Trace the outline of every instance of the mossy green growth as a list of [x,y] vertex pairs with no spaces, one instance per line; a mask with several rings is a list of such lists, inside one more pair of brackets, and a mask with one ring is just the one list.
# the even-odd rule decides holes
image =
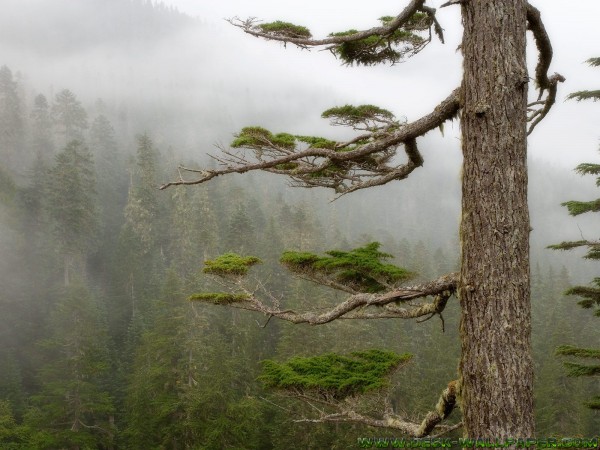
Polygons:
[[249,268],[254,265],[262,262],[259,258],[252,256],[241,256],[234,253],[226,253],[212,260],[205,261],[205,266],[202,272],[220,276],[226,276],[230,275],[241,276],[247,274]]
[[286,133],[281,133],[275,134],[264,128],[255,126],[243,128],[239,134],[237,134],[234,140],[231,144],[231,147],[236,148],[241,148],[245,147],[252,148],[267,148],[272,144],[289,149],[293,149],[296,144],[296,139],[293,135]]
[[284,163],[276,165],[275,168],[275,169],[282,170],[291,171],[299,167],[299,164],[294,162],[287,162],[289,163]]
[[347,171],[347,169],[338,164],[330,164],[320,170],[313,172],[308,175],[311,178],[324,178],[335,177],[335,175]]
[[394,115],[389,111],[374,105],[367,104],[358,106],[346,105],[339,107],[335,107],[328,109],[322,113],[322,117],[341,122],[345,124],[352,125],[371,120],[385,119],[386,120],[394,120]]
[[258,25],[257,28],[264,33],[280,37],[289,38],[311,38],[312,36],[308,28],[287,22],[279,21],[274,22],[266,23]]
[[392,284],[409,279],[414,275],[406,269],[381,261],[392,257],[392,255],[379,251],[380,243],[374,242],[349,251],[328,251],[325,257],[310,253],[290,251],[283,252],[280,262],[293,272],[303,273],[313,272],[332,277],[338,282],[346,285],[358,291],[375,293],[387,289],[386,284]]
[[300,136],[295,136],[298,141],[308,144],[313,148],[334,149],[337,142],[326,139],[322,137],[312,136]]
[[[417,13],[412,16],[404,26],[385,36],[376,35],[355,41],[345,42],[336,46],[333,50],[335,54],[347,64],[372,65],[384,62],[388,62],[392,63],[399,62],[407,51],[424,43],[424,38],[413,32],[426,29],[430,24],[430,19],[425,15],[421,13]],[[358,30],[353,29],[342,32],[330,33],[331,37],[347,36],[357,34]],[[395,18],[391,16],[384,16],[379,19],[383,26],[389,25]],[[404,48],[399,48],[401,44]]]
[[295,357],[281,364],[271,360],[263,361],[263,373],[259,378],[266,387],[286,390],[290,389],[303,391],[320,395],[330,398],[342,399],[349,396],[363,393],[385,387],[389,384],[389,377],[394,370],[411,359],[413,355],[407,354],[399,354],[389,351],[373,349],[364,351],[354,352],[347,356],[332,353],[313,357]]
[[187,299],[190,301],[202,301],[212,303],[212,304],[223,305],[246,301],[250,298],[247,294],[216,293],[198,293],[192,295]]
[[[403,28],[411,30],[412,29],[423,30],[428,28],[431,23],[431,19],[427,14],[418,12],[411,16],[407,22],[403,26]],[[384,26],[389,24],[397,17],[391,16],[383,16],[378,19]]]

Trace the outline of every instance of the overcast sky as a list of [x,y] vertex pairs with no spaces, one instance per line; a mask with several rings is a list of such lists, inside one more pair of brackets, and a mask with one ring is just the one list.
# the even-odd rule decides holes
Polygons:
[[[225,33],[240,42],[240,51],[254,52],[261,63],[261,70],[269,73],[268,61],[280,68],[282,64],[287,65],[291,79],[300,76],[320,86],[329,86],[348,94],[350,103],[360,100],[364,102],[379,103],[412,120],[425,113],[460,82],[460,55],[455,52],[462,32],[458,6],[439,10],[438,17],[445,30],[447,41],[445,46],[435,44],[411,60],[393,67],[361,68],[345,68],[328,55],[316,52],[308,53],[290,49],[285,50],[277,43],[243,43],[244,39],[255,41],[221,20],[230,17],[255,17],[269,21],[280,19],[308,26],[315,36],[325,36],[328,32],[372,26],[381,15],[395,15],[398,11],[398,2],[390,0],[367,2],[340,0],[304,0],[300,2],[284,2],[273,0],[227,0],[216,2],[197,0],[163,0],[181,11],[223,28]],[[597,158],[598,139],[600,130],[597,125],[600,114],[600,105],[570,102],[563,103],[565,95],[575,90],[600,87],[600,69],[595,70],[582,63],[588,58],[600,55],[600,30],[597,21],[600,16],[600,3],[596,0],[581,0],[575,8],[564,1],[545,0],[534,3],[540,10],[553,43],[555,54],[551,72],[557,71],[567,77],[567,82],[560,87],[559,100],[551,114],[530,139],[530,154],[535,158],[541,158],[572,166],[580,162]],[[536,58],[534,46],[530,46],[531,72]],[[438,7],[445,0],[428,0],[429,6]]]

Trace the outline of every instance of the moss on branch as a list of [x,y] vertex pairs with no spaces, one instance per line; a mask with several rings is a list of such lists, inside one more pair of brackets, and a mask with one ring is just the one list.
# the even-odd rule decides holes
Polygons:
[[252,256],[241,256],[234,253],[226,253],[212,260],[205,261],[205,266],[202,272],[220,276],[241,276],[246,275],[250,267],[251,267],[262,262],[259,258]]
[[380,120],[390,121],[394,120],[394,115],[388,110],[372,105],[367,104],[358,106],[346,105],[339,107],[330,108],[322,113],[322,117],[330,119],[341,123],[345,125],[354,125],[368,121],[382,121]]
[[246,294],[217,293],[198,293],[190,296],[187,300],[194,301],[201,301],[211,303],[217,305],[225,305],[235,303],[243,302],[249,300],[250,296]]
[[[332,48],[333,53],[347,64],[372,65],[385,62],[394,63],[398,62],[407,54],[416,52],[427,41],[414,32],[428,29],[431,24],[431,19],[427,14],[415,13],[404,25],[388,34],[370,36],[363,39],[344,42]],[[354,28],[343,32],[331,33],[331,37],[348,36],[359,33]],[[391,16],[383,16],[379,20],[383,26],[389,26],[395,18]]]
[[394,370],[411,359],[413,355],[407,354],[397,354],[393,352],[374,349],[365,351],[351,353],[347,356],[335,354],[328,354],[312,357],[295,357],[281,364],[271,360],[263,361],[263,373],[259,378],[267,387],[288,390],[294,390],[306,393],[316,393],[331,398],[341,399],[349,396],[359,394],[387,386],[389,382],[389,377]]
[[326,252],[326,256],[319,256],[315,254],[303,252],[287,251],[282,255],[280,262],[293,272],[302,273],[311,273],[331,277],[340,283],[362,292],[380,292],[388,288],[385,284],[392,284],[410,279],[413,274],[405,269],[394,265],[382,262],[382,260],[388,259],[393,256],[379,251],[380,243],[374,242],[349,251],[332,251]]
[[308,28],[283,21],[276,21],[274,22],[266,23],[257,25],[257,29],[264,33],[279,37],[290,38],[311,38],[312,36]]
[[315,148],[334,149],[336,145],[336,142],[322,137],[314,136],[301,136],[299,135],[294,137],[299,141],[307,144],[311,146],[309,147]]
[[234,148],[243,148],[241,147],[258,148],[274,145],[288,149],[293,149],[296,144],[296,139],[293,135],[286,133],[273,134],[268,130],[264,128],[256,126],[244,127],[238,135],[237,133],[235,140],[230,144]]

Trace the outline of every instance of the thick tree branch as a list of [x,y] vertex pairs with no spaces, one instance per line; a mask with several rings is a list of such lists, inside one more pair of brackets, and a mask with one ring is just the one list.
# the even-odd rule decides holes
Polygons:
[[[194,169],[180,166],[180,170],[199,175],[195,180],[185,180],[180,176],[179,180],[166,183],[159,188],[163,189],[177,185],[194,185],[204,183],[218,176],[233,173],[243,173],[256,170],[263,170],[290,176],[298,184],[306,187],[319,186],[330,187],[343,194],[370,186],[381,185],[393,180],[405,178],[417,167],[423,164],[423,160],[417,149],[416,142],[417,138],[438,127],[446,121],[455,117],[460,107],[460,89],[456,89],[430,113],[411,123],[399,124],[395,128],[380,130],[369,135],[371,140],[349,151],[347,142],[334,144],[333,148],[321,148],[313,145],[301,150],[280,145],[263,136],[257,137],[258,144],[249,148],[254,151],[255,161],[249,160],[246,154],[233,152],[222,149],[225,157],[216,158],[224,168],[213,170]],[[407,163],[390,167],[387,163],[392,157],[396,147],[403,144],[408,158]],[[376,154],[371,161],[365,162],[365,157]],[[319,175],[324,171],[328,171],[326,175]],[[339,151],[343,147],[347,151]],[[291,163],[293,167],[288,168]]]
[[[283,310],[278,307],[272,307],[264,303],[251,292],[246,289],[244,296],[230,302],[226,302],[226,305],[235,308],[258,312],[297,324],[302,323],[317,325],[325,324],[341,318],[351,319],[368,318],[403,318],[407,319],[442,313],[449,297],[456,291],[458,273],[451,273],[430,282],[413,286],[402,287],[383,294],[376,294],[360,293],[349,296],[346,300],[329,310],[321,313],[311,312],[298,312],[291,310]],[[436,296],[433,302],[413,306],[409,308],[400,308],[388,306],[393,302],[406,302],[429,296]],[[374,306],[386,307],[384,311],[372,314],[366,313],[361,309]]]
[[420,11],[428,15],[434,27],[436,33],[443,43],[443,38],[442,29],[435,18],[435,9],[424,6],[425,0],[413,0],[394,19],[384,26],[374,27],[370,29],[356,32],[351,34],[334,36],[322,39],[313,39],[309,37],[297,37],[287,34],[269,33],[262,30],[256,23],[255,19],[242,20],[238,18],[228,19],[228,22],[241,29],[246,33],[256,37],[293,44],[302,48],[337,45],[350,42],[354,42],[374,36],[380,36],[384,37],[392,35],[395,31],[407,24],[413,15]]
[[538,100],[540,99],[545,89],[549,88],[550,82],[548,75],[548,71],[551,64],[553,53],[551,42],[541,18],[540,11],[529,3],[527,5],[527,18],[529,31],[532,31],[538,52],[538,61],[535,72],[535,80],[540,91]]
[[434,410],[430,411],[420,423],[415,423],[407,420],[402,417],[395,414],[390,410],[386,410],[381,419],[366,416],[347,408],[344,404],[328,405],[333,406],[338,410],[334,413],[327,413],[319,409],[321,417],[310,419],[299,419],[295,422],[310,422],[314,423],[333,422],[349,422],[358,423],[374,427],[392,429],[398,430],[404,434],[416,438],[424,437],[429,435],[437,428],[441,434],[459,428],[461,424],[445,427],[439,425],[443,420],[447,418],[454,409],[456,405],[457,381],[452,381],[442,393],[439,398]]

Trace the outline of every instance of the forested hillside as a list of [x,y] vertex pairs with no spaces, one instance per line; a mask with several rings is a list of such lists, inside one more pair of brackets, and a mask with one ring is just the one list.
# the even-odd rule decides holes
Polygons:
[[[304,407],[261,387],[261,360],[379,348],[416,355],[410,364],[393,377],[394,406],[414,414],[427,411],[440,389],[436,382],[452,378],[457,362],[458,309],[453,297],[445,313],[445,327],[438,321],[398,323],[392,320],[338,323],[316,328],[267,321],[263,315],[245,314],[188,301],[190,293],[214,290],[216,281],[201,272],[203,262],[227,252],[258,256],[264,262],[253,269],[253,275],[290,307],[335,305],[336,295],[291,276],[277,261],[284,250],[322,252],[327,249],[348,250],[378,240],[384,251],[396,256],[392,263],[405,267],[423,281],[457,269],[458,179],[448,179],[436,165],[403,186],[391,186],[387,192],[401,200],[402,209],[390,209],[377,190],[344,197],[330,204],[328,192],[297,192],[276,177],[248,175],[237,179],[224,178],[197,189],[177,188],[160,192],[158,185],[176,176],[178,163],[206,162],[213,141],[234,131],[249,97],[236,104],[222,86],[194,87],[194,108],[170,116],[186,93],[184,85],[144,84],[144,89],[121,96],[134,74],[118,74],[110,81],[80,83],[57,80],[70,64],[47,72],[55,75],[44,85],[30,60],[13,58],[0,67],[0,449],[96,448],[101,449],[229,449],[352,448],[357,437],[386,434],[360,426],[299,423]],[[553,352],[564,342],[583,345],[590,336],[600,337],[596,321],[561,294],[572,283],[586,281],[595,270],[577,257],[552,254],[545,247],[564,238],[563,230],[573,226],[560,209],[559,203],[586,190],[568,171],[533,162],[531,189],[533,212],[533,266],[534,348],[537,372],[536,403],[539,435],[594,435],[600,427],[600,417],[582,406],[592,381],[568,379]],[[102,11],[112,29],[93,29],[78,41],[65,31],[51,37],[0,28],[3,46],[18,45],[23,53],[63,59],[96,46],[142,48],[182,29],[206,26],[165,6],[136,1],[114,10],[104,1],[87,2],[70,13],[86,28],[84,18]],[[301,103],[314,100],[300,91],[288,95]],[[452,155],[442,155],[440,164],[457,164]],[[200,57],[211,42],[198,42]],[[89,72],[88,81],[105,75]]]

